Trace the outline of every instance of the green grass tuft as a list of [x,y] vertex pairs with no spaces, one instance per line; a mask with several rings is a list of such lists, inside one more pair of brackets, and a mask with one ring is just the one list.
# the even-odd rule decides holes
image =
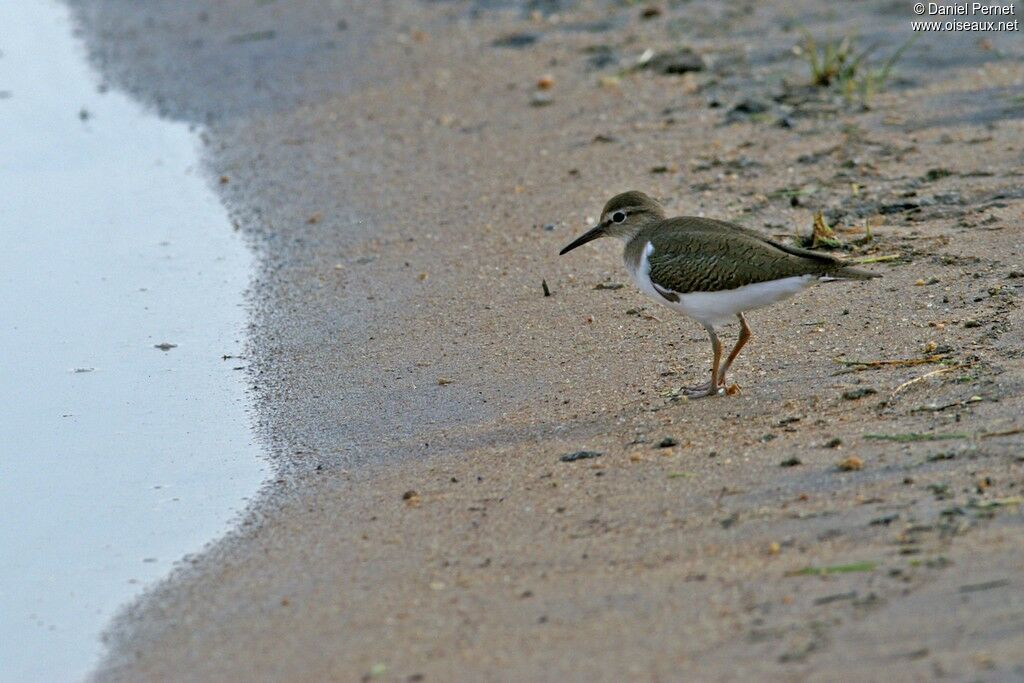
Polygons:
[[829,38],[820,43],[804,28],[804,42],[796,49],[809,65],[811,85],[837,89],[849,102],[857,98],[863,106],[867,106],[874,94],[884,89],[896,64],[918,37],[914,36],[901,45],[889,58],[879,64],[870,63],[869,58],[876,49],[875,45],[858,51],[855,38],[847,36],[837,41]]

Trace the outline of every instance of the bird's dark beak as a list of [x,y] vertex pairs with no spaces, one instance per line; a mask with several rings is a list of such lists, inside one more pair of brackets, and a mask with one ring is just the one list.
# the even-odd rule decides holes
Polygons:
[[572,250],[588,242],[604,236],[606,228],[605,224],[598,224],[590,229],[578,238],[563,248],[558,255],[563,255]]

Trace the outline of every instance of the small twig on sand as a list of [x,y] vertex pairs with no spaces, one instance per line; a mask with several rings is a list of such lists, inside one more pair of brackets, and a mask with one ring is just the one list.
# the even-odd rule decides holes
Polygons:
[[911,413],[932,412],[940,412],[952,408],[961,408],[974,403],[982,402],[984,400],[981,396],[975,395],[967,399],[939,405],[932,404],[918,407],[913,409]]
[[864,434],[863,438],[867,440],[885,441],[901,443],[950,440],[967,439],[971,438],[969,434],[965,433],[924,433],[910,432],[912,433],[890,434]]
[[936,354],[919,358],[905,359],[887,359],[868,361],[851,361],[838,358],[832,359],[837,363],[848,366],[848,369],[834,373],[834,376],[872,369],[876,369],[884,367],[908,367],[941,362],[947,359],[947,356],[940,354]]
[[981,439],[996,437],[1015,435],[1019,434],[1024,433],[1024,428],[1015,428],[996,432],[991,432],[983,433],[979,435]]

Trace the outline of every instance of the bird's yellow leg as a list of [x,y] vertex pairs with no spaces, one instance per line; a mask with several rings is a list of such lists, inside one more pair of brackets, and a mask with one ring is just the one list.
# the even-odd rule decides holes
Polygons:
[[711,371],[711,378],[709,382],[699,386],[684,388],[683,392],[687,397],[694,398],[716,395],[719,393],[719,387],[717,381],[722,355],[722,345],[713,327],[709,325],[704,325],[707,331],[711,340],[713,353],[713,361]]
[[740,333],[737,341],[722,367],[717,379],[717,386],[725,386],[726,380],[726,375],[731,365],[742,349],[751,338],[752,333],[742,313],[738,313],[736,317],[740,320],[741,328]]

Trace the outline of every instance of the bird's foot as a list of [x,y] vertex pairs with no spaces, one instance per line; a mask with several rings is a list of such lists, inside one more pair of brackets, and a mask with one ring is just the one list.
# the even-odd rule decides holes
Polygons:
[[688,398],[699,398],[718,395],[725,390],[720,386],[713,386],[710,381],[701,385],[690,387],[684,387],[680,390],[680,394],[684,395]]

